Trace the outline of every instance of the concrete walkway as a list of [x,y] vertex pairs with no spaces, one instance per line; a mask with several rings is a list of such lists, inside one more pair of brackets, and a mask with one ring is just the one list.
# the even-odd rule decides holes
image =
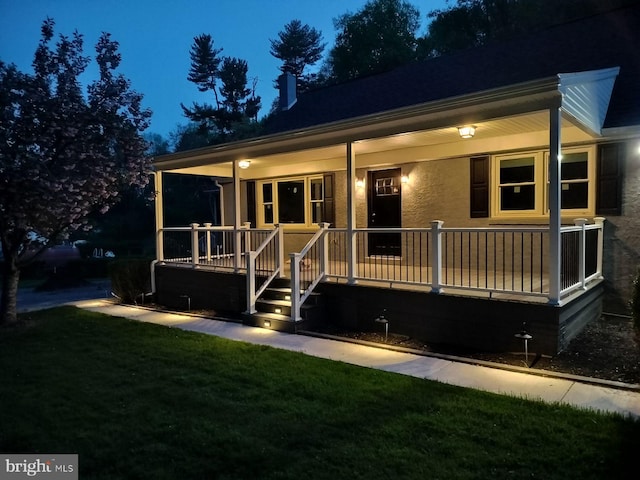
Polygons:
[[617,385],[624,388],[613,388],[605,382],[599,383],[593,379],[567,378],[549,373],[549,377],[483,366],[334,340],[309,336],[288,334],[265,329],[246,326],[237,323],[208,319],[187,315],[162,312],[149,309],[117,304],[107,299],[73,301],[77,307],[96,312],[203,333],[234,340],[275,347],[327,359],[441,382],[490,392],[571,405],[576,407],[624,414],[640,419],[640,390]]

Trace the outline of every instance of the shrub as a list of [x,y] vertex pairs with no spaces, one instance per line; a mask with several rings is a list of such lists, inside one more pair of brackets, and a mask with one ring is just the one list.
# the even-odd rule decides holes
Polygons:
[[112,262],[109,266],[109,274],[113,293],[124,303],[136,303],[140,296],[150,291],[151,280],[150,273],[151,259],[120,259]]
[[636,276],[633,282],[632,296],[631,298],[630,305],[633,318],[636,329],[640,330],[640,267]]

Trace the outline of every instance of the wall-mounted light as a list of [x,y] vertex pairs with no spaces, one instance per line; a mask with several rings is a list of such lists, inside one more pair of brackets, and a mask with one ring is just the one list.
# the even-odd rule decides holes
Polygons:
[[409,182],[409,176],[407,175],[402,175],[401,178],[401,183],[404,184],[408,184]]
[[464,139],[468,139],[473,137],[477,128],[476,126],[472,125],[464,125],[466,126],[457,127],[458,129],[459,135]]
[[252,161],[248,160],[240,160],[238,163],[239,168],[244,169],[250,168],[249,167]]
[[363,179],[357,179],[355,183],[356,187],[361,188],[363,188],[365,185],[365,180]]

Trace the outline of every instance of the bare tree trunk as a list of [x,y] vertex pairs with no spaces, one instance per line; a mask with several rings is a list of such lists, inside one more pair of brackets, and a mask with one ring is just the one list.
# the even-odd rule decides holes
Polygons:
[[2,291],[0,303],[0,325],[7,325],[17,323],[17,295],[20,270],[17,266],[17,261],[11,251],[4,258],[5,262],[2,274]]

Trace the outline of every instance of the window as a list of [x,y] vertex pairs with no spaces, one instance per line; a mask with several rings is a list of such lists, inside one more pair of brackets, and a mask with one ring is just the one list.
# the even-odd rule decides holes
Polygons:
[[499,169],[499,198],[501,211],[534,211],[536,207],[535,156],[528,157],[501,159]]
[[[498,217],[513,217],[542,216],[549,213],[549,179],[548,170],[549,152],[533,152],[523,154],[498,156],[494,157],[494,165],[493,214]],[[595,210],[595,165],[593,148],[563,149],[561,163],[561,207],[567,214],[592,214]]]
[[317,224],[323,221],[323,206],[324,200],[323,183],[324,183],[322,178],[315,178],[311,180],[311,209],[312,223]]
[[258,211],[262,214],[258,217],[258,224],[264,225],[281,224],[308,226],[322,222],[324,197],[323,193],[323,178],[319,176],[309,177],[292,178],[273,180],[267,180],[260,183],[258,203],[262,208]]
[[270,183],[266,183],[262,185],[263,211],[263,217],[264,223],[272,224],[274,216],[273,209],[273,185]]
[[563,209],[588,209],[588,193],[589,180],[588,169],[588,152],[564,153],[561,162],[561,204]]

